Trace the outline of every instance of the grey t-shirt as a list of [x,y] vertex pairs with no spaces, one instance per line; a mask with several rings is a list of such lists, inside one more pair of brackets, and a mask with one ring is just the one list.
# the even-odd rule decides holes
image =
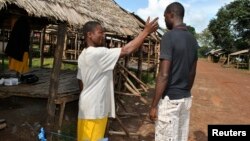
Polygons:
[[192,66],[195,61],[197,61],[197,53],[198,45],[197,41],[192,34],[188,31],[187,32],[187,27],[183,24],[176,27],[170,31],[166,32],[162,38],[160,46],[160,59],[165,59],[171,61],[170,71],[167,88],[165,90],[162,97],[164,98],[166,95],[171,99],[178,99],[188,97],[192,96],[191,95],[189,88],[189,74],[191,70]]

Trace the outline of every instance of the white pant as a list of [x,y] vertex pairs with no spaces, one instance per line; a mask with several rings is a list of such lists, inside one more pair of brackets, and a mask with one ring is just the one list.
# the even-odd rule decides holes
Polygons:
[[165,96],[165,98],[160,100],[158,107],[158,119],[156,122],[155,137],[155,141],[186,141],[188,140],[189,128],[190,110],[192,103],[192,97],[175,100],[169,100],[169,96]]

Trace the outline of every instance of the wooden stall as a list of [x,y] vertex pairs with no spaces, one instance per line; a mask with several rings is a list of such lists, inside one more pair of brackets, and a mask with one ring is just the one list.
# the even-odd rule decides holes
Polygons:
[[250,71],[250,49],[245,49],[243,50],[237,51],[232,53],[228,55],[228,66],[232,66],[238,69],[241,68],[248,68]]
[[[81,37],[80,36],[81,31],[78,31],[85,22],[92,20],[97,20],[103,25],[107,32],[111,33],[113,35],[125,38],[130,38],[135,36],[139,33],[140,29],[139,25],[129,13],[121,9],[122,8],[112,0],[84,0],[66,1],[56,0],[52,1],[36,0],[15,0],[11,1],[3,0],[0,3],[0,7],[1,31],[7,31],[11,32],[11,26],[15,21],[15,20],[22,16],[28,17],[33,27],[31,35],[31,44],[35,43],[33,40],[35,35],[39,33],[39,39],[37,43],[40,49],[41,63],[41,67],[43,67],[43,62],[45,46],[48,42],[46,42],[46,37],[48,34],[49,42],[55,46],[53,56],[54,56],[53,67],[49,70],[44,69],[33,71],[34,74],[43,75],[38,78],[42,78],[35,84],[31,87],[37,90],[33,91],[29,91],[29,86],[21,84],[22,85],[7,87],[1,85],[1,95],[5,97],[13,95],[20,96],[48,98],[47,107],[47,112],[48,116],[47,121],[48,127],[55,127],[55,115],[56,105],[59,104],[61,108],[59,127],[62,123],[63,111],[66,103],[73,100],[77,100],[79,93],[76,83],[75,72],[69,72],[71,73],[60,71],[64,50],[66,54],[68,39],[70,39],[70,47],[74,48],[74,54],[72,58],[76,59],[80,51],[78,41]],[[57,26],[53,32],[49,32],[49,25]],[[2,41],[4,47],[8,39],[4,38]],[[69,84],[68,83],[74,84],[74,87],[70,85],[67,87],[62,87]],[[33,51],[31,46],[29,54]],[[30,60],[33,58],[30,54]],[[51,39],[55,37],[55,40]],[[43,89],[37,89],[39,88],[45,88]]]

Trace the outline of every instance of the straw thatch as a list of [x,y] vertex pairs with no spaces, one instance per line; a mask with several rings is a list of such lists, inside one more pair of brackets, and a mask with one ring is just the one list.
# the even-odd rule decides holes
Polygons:
[[9,5],[13,4],[27,11],[30,16],[39,17],[44,17],[50,19],[62,21],[67,21],[70,25],[77,26],[82,25],[86,22],[90,20],[96,20],[100,21],[107,30],[113,32],[120,34],[127,35],[132,35],[137,34],[140,29],[138,24],[133,18],[130,14],[123,10],[112,0],[0,0],[0,10],[4,9]]

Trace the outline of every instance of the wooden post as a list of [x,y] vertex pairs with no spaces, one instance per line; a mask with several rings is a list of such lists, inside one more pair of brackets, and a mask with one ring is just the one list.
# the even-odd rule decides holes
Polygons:
[[53,67],[51,72],[49,90],[49,96],[47,106],[48,117],[47,118],[47,126],[48,124],[49,128],[53,128],[53,126],[55,123],[54,119],[55,115],[55,109],[56,107],[55,102],[54,102],[57,95],[59,82],[59,75],[61,66],[63,49],[66,44],[66,37],[67,27],[66,23],[60,23],[58,27],[58,36],[57,45],[54,56]]
[[[63,53],[62,57],[63,59],[67,59],[67,52],[66,54],[67,48],[67,39],[65,42],[65,46],[63,46]],[[58,26],[58,28],[59,28],[59,27]],[[71,58],[71,55],[70,56]]]
[[81,43],[78,42],[78,37],[77,39],[77,59],[79,57],[80,53],[80,47]]
[[[1,30],[2,34],[2,53],[1,58],[2,56],[1,60],[2,58],[2,71],[4,71],[4,53],[5,49],[4,51],[5,43],[5,30],[3,29]],[[7,38],[7,40],[8,40],[8,39]]]
[[150,60],[151,48],[151,39],[149,39],[148,51],[147,62],[148,62],[147,65],[147,80],[149,76],[149,74]]
[[143,50],[142,51],[143,47],[142,45],[140,48],[139,46],[138,54],[139,52],[138,61],[138,65],[137,76],[141,81],[142,75],[142,64]]
[[40,35],[40,59],[41,57],[40,64],[40,68],[43,68],[44,60],[44,45],[45,39],[46,29],[46,25]]
[[78,40],[77,39],[78,37],[76,32],[75,37],[74,49],[75,53],[74,56],[74,60],[77,60],[77,56],[78,58],[77,54],[78,50],[77,43]]
[[32,67],[32,59],[33,45],[34,31],[31,31],[30,43],[29,52],[29,67]]

